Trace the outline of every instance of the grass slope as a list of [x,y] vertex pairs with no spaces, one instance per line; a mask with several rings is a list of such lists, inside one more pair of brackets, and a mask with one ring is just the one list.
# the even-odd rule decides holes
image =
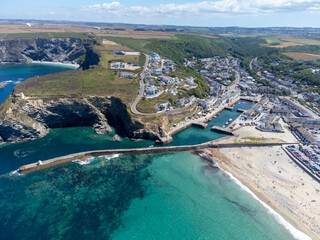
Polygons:
[[[103,45],[94,46],[95,51],[100,55],[100,64],[84,71],[80,69],[61,73],[51,74],[44,76],[31,78],[15,87],[15,92],[23,92],[26,96],[46,98],[61,97],[79,97],[95,95],[104,96],[113,96],[121,98],[126,103],[133,101],[137,95],[139,87],[138,78],[135,79],[119,78],[119,71],[110,68],[110,62],[114,60],[117,61],[131,62],[137,64],[143,60],[143,57],[133,56],[126,56],[114,55],[109,51],[105,50]],[[137,74],[140,70],[132,72]]]

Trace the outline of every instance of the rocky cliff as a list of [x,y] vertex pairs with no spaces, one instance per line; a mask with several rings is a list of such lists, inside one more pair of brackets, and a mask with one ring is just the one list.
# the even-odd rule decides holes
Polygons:
[[65,38],[50,38],[46,39],[42,38],[36,38],[34,39],[22,39],[0,40],[0,62],[23,63],[27,63],[33,60],[36,61],[58,61],[62,62],[67,61],[74,61],[85,53],[84,47],[81,39]]
[[14,142],[41,137],[47,134],[49,128],[56,128],[82,126],[91,126],[99,133],[111,132],[111,126],[115,128],[118,134],[123,137],[148,139],[153,140],[159,139],[163,134],[160,128],[148,126],[137,120],[132,119],[127,111],[127,107],[120,99],[112,97],[97,97],[75,98],[41,99],[20,99],[16,96],[6,101],[12,101],[9,108],[0,115],[0,139],[6,142]]

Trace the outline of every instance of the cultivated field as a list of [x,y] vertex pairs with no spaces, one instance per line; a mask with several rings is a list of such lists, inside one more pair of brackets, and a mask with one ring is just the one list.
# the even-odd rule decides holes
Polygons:
[[320,55],[305,53],[289,52],[283,54],[285,54],[285,55],[290,57],[296,60],[304,60],[311,59],[315,60],[320,58]]
[[267,47],[280,48],[284,48],[292,46],[300,46],[304,45],[304,44],[292,42],[279,42],[279,44],[275,45],[270,45]]
[[284,48],[292,46],[312,45],[320,45],[320,40],[314,39],[303,38],[287,37],[267,37],[263,38],[268,42],[268,47],[279,48]]
[[98,33],[96,33],[97,36],[108,37],[121,37],[125,38],[142,39],[152,39],[156,38],[163,39],[169,39],[177,33],[169,32],[155,32],[141,31],[125,30],[121,31],[115,30],[107,30],[105,31],[101,31]]
[[285,37],[281,37],[281,40],[288,42],[290,42],[306,45],[320,45],[320,41],[315,39],[301,38]]

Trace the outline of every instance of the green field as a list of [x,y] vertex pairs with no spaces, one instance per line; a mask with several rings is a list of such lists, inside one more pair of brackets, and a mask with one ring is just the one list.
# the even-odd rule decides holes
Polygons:
[[[94,95],[105,96],[113,96],[121,98],[125,103],[129,103],[136,98],[139,87],[138,78],[135,79],[119,78],[119,72],[110,68],[110,61],[116,61],[131,62],[137,64],[144,60],[144,56],[128,56],[111,54],[111,52],[107,50],[103,50],[103,45],[99,45],[96,49],[100,56],[100,62],[98,66],[93,66],[88,70],[83,71],[82,69],[32,78],[16,86],[15,91],[18,92],[23,92],[26,96],[47,98],[56,97],[81,97]],[[142,70],[140,69],[132,72],[137,74]]]
[[282,41],[278,38],[280,37],[273,36],[270,36],[266,37],[261,37],[267,41],[267,44],[272,45],[277,45],[281,43]]
[[113,41],[119,43],[123,45],[131,48],[137,50],[145,49],[145,46],[151,42],[152,42],[152,39],[137,39],[121,37],[102,37],[108,40]]

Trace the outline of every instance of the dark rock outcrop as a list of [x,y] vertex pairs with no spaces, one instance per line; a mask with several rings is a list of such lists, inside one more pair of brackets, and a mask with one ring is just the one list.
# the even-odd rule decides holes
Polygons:
[[70,62],[75,60],[81,56],[85,53],[84,46],[81,39],[65,38],[37,38],[31,39],[12,39],[0,40],[0,62],[23,63],[27,63],[33,60],[36,61],[55,61],[63,62],[67,61]]
[[119,135],[117,134],[115,134],[112,139],[112,141],[117,141],[117,142],[121,141],[121,139]]
[[41,137],[47,134],[49,128],[57,128],[83,126],[91,126],[99,133],[111,132],[111,126],[115,128],[116,132],[122,137],[157,140],[164,134],[159,132],[159,128],[149,127],[137,120],[133,119],[127,111],[127,107],[120,99],[113,97],[87,97],[85,98],[69,98],[47,99],[26,99],[20,100],[16,98],[13,101],[10,108],[0,116],[0,137],[7,142],[13,142]]

